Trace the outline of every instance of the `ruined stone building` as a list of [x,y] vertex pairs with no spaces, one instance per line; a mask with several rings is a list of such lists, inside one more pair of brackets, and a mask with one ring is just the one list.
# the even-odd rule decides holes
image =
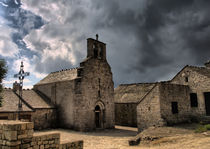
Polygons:
[[123,125],[133,126],[135,122],[138,127],[139,131],[140,131],[151,126],[160,126],[192,121],[193,120],[197,120],[208,119],[208,116],[210,116],[210,63],[205,63],[206,67],[185,66],[172,80],[164,82],[152,83],[126,84],[118,86],[115,90],[115,111],[116,123]]
[[[23,91],[23,98],[21,99],[23,103],[23,109],[20,114],[21,115],[35,122],[35,128],[52,127],[51,125],[55,125],[56,127],[67,128],[83,131],[89,131],[98,128],[114,128],[114,84],[112,78],[112,74],[110,66],[107,61],[106,56],[106,44],[95,39],[89,38],[87,41],[87,58],[83,60],[78,68],[63,70],[51,73],[39,82],[35,84],[33,90],[27,90]],[[10,90],[5,90],[2,106],[0,109],[0,118],[3,119],[7,118],[13,120],[17,111],[18,94]],[[11,102],[11,104],[6,102]],[[10,111],[10,106],[12,110]]]

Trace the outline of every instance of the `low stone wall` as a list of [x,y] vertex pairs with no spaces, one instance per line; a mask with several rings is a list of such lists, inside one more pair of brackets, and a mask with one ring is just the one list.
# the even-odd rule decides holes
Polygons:
[[33,127],[34,127],[33,123],[29,122],[11,121],[7,121],[3,120],[5,121],[0,121],[0,148],[3,149],[48,149],[46,148],[53,149],[82,149],[83,147],[83,141],[79,141],[66,143],[64,144],[60,144],[60,134],[58,133],[36,136],[33,135],[34,132]]

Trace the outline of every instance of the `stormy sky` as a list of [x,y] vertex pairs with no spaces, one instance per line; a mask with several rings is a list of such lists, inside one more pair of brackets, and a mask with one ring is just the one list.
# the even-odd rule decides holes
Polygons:
[[25,81],[25,88],[30,87],[51,72],[63,69],[75,67],[86,57],[86,39],[90,37],[95,38],[95,34],[99,33],[99,39],[107,44],[107,59],[112,68],[115,86],[126,83],[151,82],[171,79],[181,68],[188,64],[202,66],[206,61],[210,60],[210,0],[108,0],[46,0],[0,0],[0,58],[6,59],[9,70],[7,77],[4,82],[5,86],[10,87],[14,81],[13,74],[18,72],[19,68],[20,62],[24,60],[25,70],[32,74]]

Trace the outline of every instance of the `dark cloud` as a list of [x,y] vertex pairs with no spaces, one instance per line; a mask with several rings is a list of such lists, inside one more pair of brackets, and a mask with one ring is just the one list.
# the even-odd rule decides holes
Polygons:
[[[74,66],[72,61],[58,55],[53,58],[47,57],[43,62],[42,55],[45,51],[50,49],[51,51],[60,49],[56,45],[64,45],[63,50],[66,46],[69,48],[67,53],[71,56],[72,54],[77,64],[84,58],[86,50],[85,43],[87,37],[93,37],[97,32],[99,35],[99,39],[107,44],[107,57],[113,71],[115,86],[121,83],[147,82],[171,79],[183,66],[188,64],[193,65],[201,65],[210,58],[210,1],[206,0],[136,0],[129,1],[123,0],[108,0],[104,1],[94,0],[70,0],[59,1],[37,0],[30,0],[24,1],[29,8],[36,7],[36,14],[40,14],[40,16],[34,15],[25,10],[21,9],[19,3],[18,5],[11,0],[9,4],[13,9],[7,9],[9,13],[21,16],[19,17],[13,17],[9,15],[5,17],[10,21],[11,27],[19,29],[19,33],[13,34],[13,39],[19,47],[23,48],[28,45],[22,41],[24,35],[28,35],[27,40],[34,48],[29,47],[35,54],[39,53],[37,60],[33,61],[37,72],[46,73],[60,69],[64,69]],[[41,28],[39,27],[44,26],[38,33],[30,30]],[[45,25],[44,18],[50,19]]]
[[[210,2],[206,0],[178,0],[174,1],[164,0],[147,0],[144,10],[120,9],[120,1],[104,2],[96,2],[96,8],[104,10],[104,14],[106,19],[102,19],[99,23],[96,23],[96,27],[101,29],[106,27],[106,30],[112,30],[116,32],[123,32],[124,36],[131,34],[136,37],[135,47],[132,51],[136,53],[132,59],[135,59],[135,63],[127,63],[128,67],[125,67],[124,71],[117,68],[113,68],[115,73],[120,74],[116,71],[122,71],[127,74],[117,80],[117,84],[128,78],[136,78],[128,80],[132,82],[145,81],[156,81],[162,79],[168,79],[171,77],[171,73],[175,74],[182,67],[187,64],[197,65],[201,65],[210,58],[210,19],[208,16],[210,9]],[[125,44],[120,45],[122,49],[126,47]],[[124,62],[133,61],[127,58]],[[118,38],[120,41],[123,37]],[[118,58],[116,61],[111,61],[117,63]],[[131,50],[129,47],[127,50]]]

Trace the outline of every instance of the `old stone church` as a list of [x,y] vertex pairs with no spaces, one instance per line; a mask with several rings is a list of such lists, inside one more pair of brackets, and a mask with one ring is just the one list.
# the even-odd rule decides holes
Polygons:
[[[16,119],[18,114],[19,119],[26,120],[34,122],[35,129],[41,129],[57,127],[66,128],[83,131],[89,131],[97,129],[114,128],[114,124],[138,127],[139,132],[151,126],[158,126],[169,125],[178,123],[204,120],[208,120],[210,115],[210,62],[207,62],[204,67],[190,66],[186,66],[171,80],[163,82],[126,84],[120,84],[114,91],[114,86],[111,69],[106,58],[106,44],[99,41],[97,36],[96,40],[91,38],[87,39],[87,58],[82,61],[78,68],[63,70],[51,73],[35,85],[32,90],[23,90],[23,94],[22,98],[18,95],[17,88],[18,84],[14,84],[13,89],[4,89],[3,94],[2,105],[0,108],[0,119],[7,119],[11,120]],[[22,110],[18,111],[18,102],[21,98],[22,106]]]
[[[78,68],[63,70],[51,73],[39,82],[35,84],[33,90],[23,90],[23,99],[22,97],[23,108],[20,114],[20,119],[27,119],[34,122],[35,129],[42,129],[52,127],[68,128],[83,131],[89,131],[98,128],[114,128],[114,84],[112,78],[112,74],[110,66],[107,61],[106,56],[106,44],[95,39],[89,38],[87,41],[87,58],[83,60]],[[18,111],[17,109],[17,105],[19,97],[15,89],[5,89],[3,93],[2,107],[0,107],[0,119],[15,119]]]

